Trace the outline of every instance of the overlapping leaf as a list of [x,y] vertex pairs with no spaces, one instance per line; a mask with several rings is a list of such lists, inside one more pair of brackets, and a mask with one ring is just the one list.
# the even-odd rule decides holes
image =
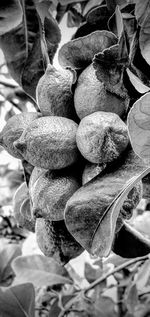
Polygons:
[[[0,46],[2,49],[5,56],[8,67],[11,75],[24,89],[29,95],[35,98],[35,88],[39,79],[43,74],[45,69],[44,66],[44,60],[41,48],[41,38],[40,19],[35,6],[34,2],[27,0],[24,4],[23,10],[24,14],[24,17],[22,22],[19,26],[5,34],[0,37]],[[44,20],[45,37],[47,46],[48,54],[51,62],[58,46],[60,39],[60,32],[57,23],[51,15],[47,13]]]
[[127,122],[129,133],[130,138],[133,149],[137,155],[138,155],[143,159],[145,160],[147,164],[150,164],[150,93],[146,93],[146,94],[136,101],[131,109],[129,113]]
[[81,69],[86,67],[91,63],[93,58],[95,54],[102,51],[106,48],[111,46],[112,45],[116,44],[117,40],[116,36],[112,33],[108,31],[96,31],[82,38],[78,38],[74,40],[70,41],[62,46],[59,52],[59,61],[62,66],[65,67],[69,66],[73,68]]
[[72,282],[71,278],[70,278],[68,273],[65,268],[61,266],[52,258],[48,258],[41,255],[31,255],[29,256],[25,256],[19,257],[14,260],[12,264],[12,267],[16,275],[16,278],[14,282],[16,284],[14,285],[19,284],[31,282],[35,286],[39,287],[44,286],[50,286],[60,284],[64,284],[66,283],[71,284]]
[[5,317],[34,317],[35,315],[35,294],[33,285],[30,283],[26,283],[28,284],[23,284],[15,286],[10,288],[5,291],[0,290],[0,316]]
[[8,32],[16,27],[21,23],[23,16],[23,14],[21,6],[19,0],[15,0],[11,1],[7,0],[1,0],[0,5],[0,35],[4,34]]
[[142,82],[139,77],[137,77],[133,72],[132,73],[128,67],[126,70],[126,71],[132,84],[137,91],[142,94],[143,94],[149,91],[150,89],[150,87],[149,87],[142,83]]

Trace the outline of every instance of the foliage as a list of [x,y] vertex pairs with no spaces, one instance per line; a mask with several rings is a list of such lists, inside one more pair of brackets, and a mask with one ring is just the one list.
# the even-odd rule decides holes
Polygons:
[[[100,255],[102,244],[104,251],[101,256],[108,255],[112,249],[116,254],[112,254],[105,259],[97,259],[93,264],[85,263],[83,278],[72,268],[70,263],[63,267],[52,258],[37,254],[22,256],[22,241],[29,235],[13,223],[12,212],[7,218],[3,209],[6,204],[12,202],[12,195],[18,186],[22,183],[24,177],[28,186],[32,168],[31,164],[24,160],[18,172],[5,164],[1,166],[0,172],[1,180],[5,182],[9,190],[6,196],[2,197],[0,216],[2,227],[7,221],[7,230],[2,229],[2,235],[8,239],[0,238],[0,316],[4,317],[31,316],[76,317],[131,316],[145,317],[149,315],[150,294],[150,242],[124,222],[119,232],[115,231],[120,211],[129,193],[140,181],[150,173],[149,160],[149,133],[150,113],[149,109],[150,97],[150,5],[149,0],[105,0],[85,0],[59,0],[55,1],[43,0],[9,0],[0,2],[0,45],[12,80],[6,71],[2,75],[3,65],[1,65],[0,88],[0,113],[9,105],[5,115],[5,121],[15,114],[24,111],[28,111],[28,105],[32,109],[39,111],[36,98],[36,88],[40,78],[44,75],[48,64],[52,64],[56,51],[58,55],[59,63],[65,68],[71,70],[74,76],[71,89],[73,93],[80,74],[92,62],[98,82],[103,82],[105,88],[108,93],[116,96],[121,101],[125,99],[127,110],[123,118],[127,123],[132,148],[138,156],[135,166],[131,165],[131,170],[127,166],[127,176],[122,176],[126,167],[125,162],[120,160],[98,175],[81,189],[88,188],[101,177],[102,183],[102,196],[108,191],[111,198],[101,216],[80,215],[80,209],[78,216],[74,215],[73,222],[69,223],[66,211],[65,220],[67,228],[77,241],[80,235],[83,240],[82,245],[92,253]],[[61,22],[66,15],[68,28],[77,28],[71,40],[65,44],[57,51],[61,40]],[[115,190],[114,196],[109,189],[109,185]],[[15,243],[11,243],[13,234],[15,238]],[[126,151],[124,161],[129,156]],[[78,231],[83,223],[83,231]],[[128,260],[124,257],[130,257],[135,259]],[[90,240],[90,248],[86,243]],[[20,237],[19,244],[16,237]]]

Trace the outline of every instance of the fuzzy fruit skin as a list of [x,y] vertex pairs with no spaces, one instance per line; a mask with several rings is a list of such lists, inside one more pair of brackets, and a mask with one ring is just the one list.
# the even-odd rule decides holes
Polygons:
[[99,111],[92,114],[82,119],[79,125],[76,136],[76,140],[78,148],[81,153],[84,157],[86,159],[92,163],[97,163],[102,164],[111,162],[118,158],[120,155],[126,148],[129,142],[127,127],[125,123],[120,119],[118,115],[111,113]]
[[[104,215],[104,213],[110,204],[113,200],[119,193],[122,189],[127,181],[134,176],[140,173],[144,167],[144,163],[131,151],[127,154],[126,152],[125,158],[119,163],[119,159],[111,170],[111,166],[109,172],[106,167],[106,172],[103,176],[99,175],[76,191],[68,201],[66,205],[65,212],[65,222],[67,227],[70,232],[79,243],[91,254],[91,243],[93,235],[95,231],[100,220]],[[139,202],[141,198],[141,192],[142,190],[141,185],[138,184],[128,195],[120,211],[120,213],[117,217],[115,222],[107,223],[108,226],[113,226],[114,232],[118,232],[122,225],[125,218],[129,218],[132,214],[133,208],[135,208]],[[103,239],[100,241],[101,247],[101,256],[104,256],[105,249],[104,248],[107,241],[107,237],[103,235]],[[121,166],[123,161],[123,167]],[[113,214],[112,217],[113,220]]]
[[49,65],[48,66],[45,73],[40,79],[37,86],[36,91],[36,97],[39,108],[41,112],[44,116],[60,116],[70,118],[74,118],[75,113],[73,95],[71,91],[71,87],[73,79],[73,75],[71,71],[63,69],[58,70],[53,67],[55,66]]
[[22,159],[23,158],[20,152],[14,147],[13,143],[17,140],[19,139],[23,132],[30,123],[34,120],[42,116],[41,115],[41,114],[37,112],[25,112],[27,113],[23,113],[17,114],[11,117],[7,122],[0,134],[0,145],[2,145],[6,150],[9,154],[16,158]]
[[59,169],[63,168],[72,164],[77,160],[78,156],[78,151],[76,143],[76,133],[78,125],[72,120],[62,117],[56,117],[52,116],[50,117],[43,117],[33,121],[27,128],[23,133],[19,140],[15,141],[14,145],[24,158],[30,163],[35,166],[40,167],[46,169]]
[[37,218],[43,217],[45,219],[52,221],[58,221],[64,219],[64,211],[66,204],[69,199],[77,189],[79,189],[80,185],[77,179],[73,174],[72,171],[67,171],[66,168],[63,172],[62,170],[56,171],[47,171],[40,176],[36,181],[33,186],[30,186],[30,195],[32,202],[33,207],[32,212],[33,216]]
[[18,225],[32,232],[36,231],[35,230],[35,220],[30,217],[26,216],[31,213],[30,205],[30,201],[28,188],[25,182],[23,182],[19,187],[15,193],[15,194],[13,198],[13,208],[14,216],[16,220]]
[[39,247],[44,254],[45,256],[52,257],[58,262],[63,265],[73,258],[77,257],[79,255],[83,252],[83,248],[81,246],[72,236],[67,229],[64,221],[51,222],[42,218],[40,218],[36,220],[35,232],[36,232],[36,239]]
[[105,89],[104,83],[99,81],[96,76],[95,71],[92,64],[90,64],[80,75],[78,79],[77,84],[74,95],[74,103],[77,115],[81,119],[90,114],[99,111],[112,112],[117,114],[121,117],[126,113],[128,106],[129,101],[121,98],[109,92]]

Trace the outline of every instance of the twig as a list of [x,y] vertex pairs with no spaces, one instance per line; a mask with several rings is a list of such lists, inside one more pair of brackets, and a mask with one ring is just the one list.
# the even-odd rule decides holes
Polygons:
[[145,255],[147,256],[138,257],[130,260],[129,261],[122,264],[111,271],[107,273],[92,283],[86,288],[85,287],[84,294],[85,294],[90,290],[94,288],[96,286],[102,282],[110,276],[115,274],[116,273],[129,266],[135,263],[142,261],[147,261],[145,260],[149,259],[149,255]]

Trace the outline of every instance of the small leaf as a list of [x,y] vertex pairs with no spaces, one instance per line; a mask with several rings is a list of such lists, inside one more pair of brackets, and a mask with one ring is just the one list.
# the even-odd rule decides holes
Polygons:
[[54,259],[45,257],[46,256],[38,255],[32,255],[28,256],[21,256],[14,260],[12,264],[12,267],[16,275],[16,278],[14,282],[15,284],[26,283],[30,281],[33,285],[37,287],[46,286],[50,286],[60,284],[64,284],[66,283],[71,284],[72,282],[65,268],[58,264]]
[[22,8],[19,0],[14,0],[8,1],[10,0],[1,0],[0,5],[0,35],[4,34],[10,31],[16,27],[21,23],[23,16]]
[[136,101],[130,111],[128,115],[127,123],[129,132],[129,135],[133,149],[137,155],[138,155],[143,159],[144,159],[147,164],[150,164],[150,112],[150,106],[149,108],[150,102],[150,93],[146,93],[146,94]]
[[129,311],[129,313],[134,314],[136,307],[138,304],[138,294],[137,290],[136,285],[135,283],[132,283],[132,285],[128,285],[130,286],[126,289],[125,298],[125,303]]
[[89,11],[95,7],[100,6],[102,4],[103,0],[96,0],[92,1],[94,0],[89,0],[85,6],[83,12],[83,16],[85,16],[88,12],[89,14]]
[[16,244],[7,244],[9,243],[0,245],[0,285],[3,285],[6,280],[11,276],[13,275],[13,272],[11,267],[11,263],[17,256],[21,255],[21,251],[20,247]]
[[11,287],[5,291],[0,290],[0,316],[5,317],[33,317],[35,316],[34,312],[35,306],[35,294],[33,285],[31,283],[27,283],[27,284],[18,285],[13,287]]
[[144,22],[142,24],[140,31],[139,43],[140,47],[141,53],[143,57],[150,66],[150,10],[149,8],[149,12],[144,20]]
[[121,12],[119,8],[119,6],[116,6],[115,12],[114,13],[111,17],[108,22],[110,30],[114,33],[115,33],[116,37],[117,35],[119,39],[120,38],[124,28],[123,23],[123,18]]
[[143,94],[149,91],[150,89],[150,87],[149,87],[142,83],[142,81],[135,75],[133,75],[135,74],[131,72],[129,68],[127,68],[126,71],[131,82],[134,87],[139,93]]
[[137,274],[135,279],[137,290],[142,291],[146,285],[149,279],[150,275],[150,259],[146,261],[145,262],[140,268]]
[[58,56],[60,64],[64,67],[70,66],[73,68],[77,68],[81,69],[86,67],[91,63],[93,58],[95,54],[116,43],[117,42],[117,38],[116,37],[113,33],[106,31],[96,31],[86,36],[72,40],[62,46],[59,52],[59,56]]

